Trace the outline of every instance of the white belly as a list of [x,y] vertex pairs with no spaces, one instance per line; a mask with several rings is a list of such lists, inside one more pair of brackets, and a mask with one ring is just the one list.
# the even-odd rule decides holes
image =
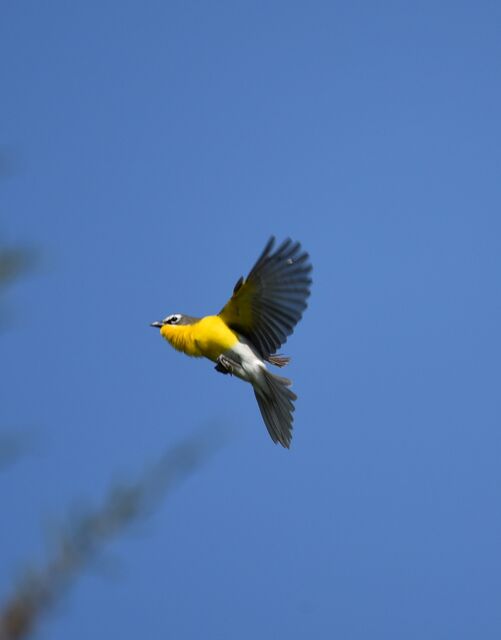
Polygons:
[[245,381],[253,383],[260,380],[262,370],[267,368],[265,364],[248,344],[244,342],[239,342],[224,354],[236,364],[232,373]]

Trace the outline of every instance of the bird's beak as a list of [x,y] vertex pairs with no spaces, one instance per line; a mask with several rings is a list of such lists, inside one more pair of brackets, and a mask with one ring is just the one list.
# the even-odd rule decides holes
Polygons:
[[160,328],[163,326],[163,322],[157,321],[150,324],[151,327]]

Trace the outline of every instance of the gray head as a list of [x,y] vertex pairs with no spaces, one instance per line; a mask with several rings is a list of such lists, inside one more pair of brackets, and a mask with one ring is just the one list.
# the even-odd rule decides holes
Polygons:
[[185,315],[179,313],[175,313],[167,316],[167,317],[160,321],[153,322],[150,326],[160,328],[165,325],[188,325],[193,324],[199,320],[199,318],[197,318]]

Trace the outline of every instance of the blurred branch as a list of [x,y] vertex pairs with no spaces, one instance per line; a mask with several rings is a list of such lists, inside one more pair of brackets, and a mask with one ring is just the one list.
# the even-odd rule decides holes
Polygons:
[[28,249],[18,248],[13,248],[9,249],[0,247],[0,330],[5,329],[7,314],[4,303],[4,294],[7,287],[9,285],[20,276],[30,269],[35,264],[36,258],[35,252]]
[[[17,585],[0,610],[0,640],[20,640],[28,637],[36,630],[43,616],[49,612],[67,592],[74,582],[99,554],[104,546],[120,535],[132,525],[155,510],[166,496],[182,481],[196,472],[223,443],[223,439],[217,435],[199,434],[166,451],[160,459],[146,468],[136,482],[119,484],[111,488],[102,505],[70,520],[58,536],[55,547],[45,562],[31,568],[27,574]],[[0,322],[2,318],[2,295],[8,285],[34,265],[37,256],[35,252],[21,248],[9,248],[0,246]],[[0,434],[0,468],[14,461],[25,449],[23,439],[15,434]],[[0,179],[12,172],[13,168],[12,154],[8,155],[0,146]]]
[[31,570],[30,574],[22,581],[0,611],[0,640],[17,640],[28,637],[32,633],[42,617],[67,591],[73,582],[91,562],[106,544],[140,519],[151,513],[165,496],[171,492],[178,484],[198,470],[223,443],[222,437],[210,437],[203,434],[192,438],[169,450],[154,464],[147,468],[136,482],[131,484],[121,484],[111,489],[101,506],[78,518],[61,533],[54,553],[45,565]]
[[[4,312],[2,295],[6,287],[19,276],[30,268],[31,268],[35,261],[35,252],[22,248],[10,248],[0,247],[0,329],[4,329],[5,316]],[[17,459],[26,448],[26,444],[22,435],[13,433],[0,433],[0,470]]]
[[[35,252],[24,248],[9,248],[5,246],[0,246],[0,295],[3,289],[18,277],[32,267],[35,261]],[[0,180],[14,173],[16,164],[13,150],[4,145],[0,145]]]
[[13,249],[0,248],[0,287],[4,287],[8,285],[20,275],[26,271],[34,264],[34,253],[28,250],[19,248]]
[[29,444],[25,434],[17,432],[0,432],[0,471],[14,462],[29,449]]

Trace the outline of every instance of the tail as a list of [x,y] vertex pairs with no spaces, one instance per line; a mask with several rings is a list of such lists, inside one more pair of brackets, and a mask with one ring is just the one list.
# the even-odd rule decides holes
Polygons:
[[254,384],[254,392],[265,424],[272,439],[275,443],[279,443],[286,448],[290,447],[292,436],[292,431],[293,413],[295,409],[293,402],[298,398],[289,388],[292,380],[273,374],[264,368],[259,383]]

